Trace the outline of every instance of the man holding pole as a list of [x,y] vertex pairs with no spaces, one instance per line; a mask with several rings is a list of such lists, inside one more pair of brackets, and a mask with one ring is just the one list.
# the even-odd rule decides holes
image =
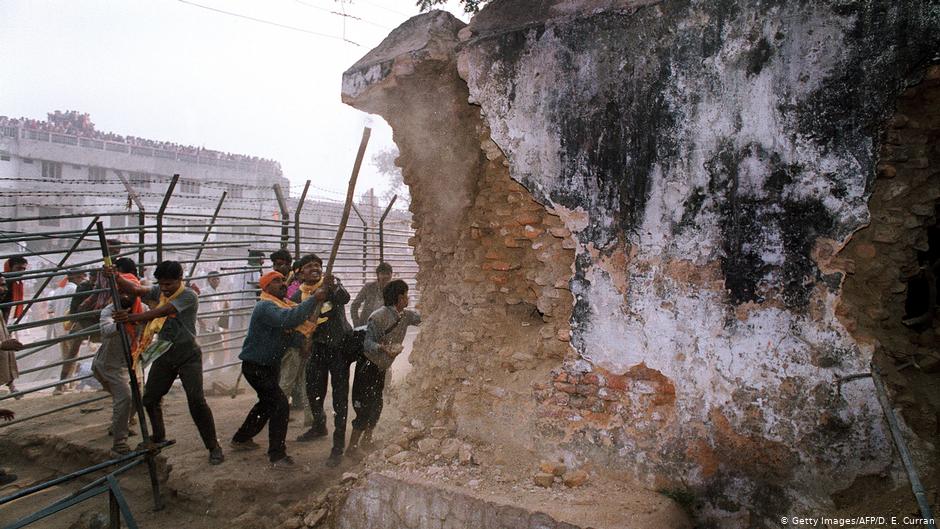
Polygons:
[[327,299],[328,285],[320,288],[299,305],[285,298],[287,290],[286,278],[278,271],[270,271],[260,278],[262,294],[252,313],[247,334],[239,357],[242,361],[242,372],[246,380],[258,394],[258,400],[231,441],[231,447],[236,450],[249,450],[259,448],[253,439],[267,423],[269,430],[269,459],[274,469],[291,469],[295,467],[293,460],[286,454],[286,435],[288,427],[289,411],[287,397],[279,385],[279,373],[283,356],[297,332],[310,335],[315,325],[307,320],[315,311],[319,303]]
[[[136,314],[143,312],[140,300],[135,295],[121,294],[120,305],[117,309],[113,303],[102,309],[100,316],[100,324],[102,343],[95,355],[92,365],[92,373],[106,391],[111,394],[113,400],[112,421],[109,431],[113,438],[111,454],[114,458],[131,452],[127,442],[129,432],[129,424],[132,413],[132,403],[129,373],[125,358],[119,325],[113,319],[114,310],[124,310]],[[132,352],[135,348],[137,343],[137,330],[133,323],[125,323],[125,331],[130,341]],[[132,273],[122,273],[120,277],[136,286],[140,286],[138,278]]]
[[[311,441],[327,434],[326,419],[324,407],[328,378],[332,389],[332,402],[335,416],[334,421],[333,447],[327,465],[332,467],[338,465],[344,452],[349,394],[349,373],[350,365],[344,350],[347,335],[352,331],[345,315],[345,304],[349,302],[350,296],[338,279],[333,278],[335,282],[329,290],[329,294],[318,315],[317,326],[312,338],[312,351],[306,367],[306,382],[307,396],[313,417],[313,425],[308,431],[298,437],[297,441]],[[304,273],[307,283],[301,289],[319,288],[317,284],[322,281],[321,259],[314,255]]]
[[191,416],[209,453],[209,463],[214,465],[221,464],[225,458],[217,439],[213,415],[206,401],[203,389],[202,352],[196,342],[196,323],[198,308],[198,296],[192,289],[185,287],[182,281],[183,269],[178,261],[162,261],[153,272],[158,284],[150,288],[137,285],[117,274],[113,268],[107,268],[114,276],[121,292],[140,297],[142,301],[158,302],[156,308],[137,314],[129,314],[127,310],[114,311],[114,321],[120,323],[147,323],[137,347],[139,354],[146,354],[152,361],[142,400],[152,424],[153,431],[152,442],[158,444],[166,442],[166,434],[162,411],[161,402],[177,377],[181,380],[187,399]]

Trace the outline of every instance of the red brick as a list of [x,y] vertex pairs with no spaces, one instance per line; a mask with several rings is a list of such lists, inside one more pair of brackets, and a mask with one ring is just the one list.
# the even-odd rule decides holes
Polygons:
[[577,386],[573,384],[567,383],[555,382],[554,387],[558,390],[565,393],[572,394],[577,393]]
[[492,274],[489,278],[492,283],[497,284],[505,284],[509,282],[509,277],[505,274]]
[[614,375],[612,374],[607,376],[607,387],[612,390],[619,391],[625,391],[628,384],[628,380],[626,376],[622,375]]
[[516,263],[510,263],[503,261],[495,261],[490,263],[491,269],[498,271],[508,271],[518,269],[519,265]]
[[589,396],[595,394],[597,390],[596,386],[592,386],[588,384],[577,384],[576,389],[577,393],[584,396]]
[[522,225],[526,225],[537,224],[541,223],[542,219],[540,215],[535,212],[531,211],[524,211],[515,215],[513,219],[517,224]]
[[544,232],[544,230],[530,226],[525,226],[524,236],[527,238],[532,239],[536,238]]
[[568,377],[567,373],[561,372],[560,372],[555,375],[553,381],[558,382],[564,383],[568,382]]

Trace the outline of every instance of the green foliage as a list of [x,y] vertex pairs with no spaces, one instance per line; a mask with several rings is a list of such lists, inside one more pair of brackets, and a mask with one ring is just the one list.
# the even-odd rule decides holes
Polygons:
[[[489,0],[460,0],[466,13],[477,13],[484,3],[485,3]],[[430,10],[435,6],[445,4],[448,0],[418,0],[416,4],[422,12]]]

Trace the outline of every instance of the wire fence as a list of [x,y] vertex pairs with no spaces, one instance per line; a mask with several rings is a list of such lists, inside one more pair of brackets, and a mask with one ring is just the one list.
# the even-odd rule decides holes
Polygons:
[[[8,328],[26,347],[15,354],[20,373],[16,391],[0,394],[0,401],[47,393],[73,385],[96,387],[89,363],[94,355],[100,310],[75,310],[75,300],[107,291],[100,288],[81,289],[65,284],[68,272],[85,271],[92,283],[101,262],[101,245],[89,232],[95,221],[112,219],[106,237],[122,241],[115,257],[132,257],[145,284],[159,260],[177,260],[184,266],[186,282],[199,290],[200,308],[197,319],[206,376],[228,376],[233,383],[237,358],[258,293],[257,282],[262,272],[270,268],[270,253],[285,248],[295,258],[312,252],[327,258],[340,220],[334,213],[343,205],[320,197],[306,200],[309,182],[300,198],[285,197],[272,186],[269,199],[255,199],[260,203],[275,208],[278,216],[246,214],[242,202],[231,208],[224,193],[213,202],[173,193],[179,177],[174,176],[167,184],[159,209],[148,208],[129,184],[124,187],[132,209],[119,209],[106,202],[97,207],[85,204],[70,208],[60,205],[57,215],[7,214],[0,210],[0,260],[23,258],[28,262],[26,269],[3,272],[8,284],[19,281],[23,286],[23,299],[3,299],[0,309],[9,313]],[[395,277],[407,281],[417,301],[416,264],[409,241],[413,235],[408,212],[379,207],[374,198],[358,202],[338,251],[334,272],[354,299],[368,282],[375,281],[375,269],[382,260],[392,265]],[[50,400],[50,408],[0,425],[0,428],[71,409],[106,397],[98,396],[59,406]],[[19,192],[15,196],[20,205],[48,200],[47,191]],[[220,278],[218,286],[208,283],[209,275]],[[68,184],[58,191],[60,196],[69,196]]]

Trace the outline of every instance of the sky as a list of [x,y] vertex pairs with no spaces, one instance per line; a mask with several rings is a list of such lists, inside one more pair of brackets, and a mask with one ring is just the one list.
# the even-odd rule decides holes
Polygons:
[[[410,0],[31,0],[0,0],[0,48],[3,58],[0,68],[0,115],[43,119],[52,110],[76,110],[89,113],[98,130],[279,160],[296,196],[308,178],[318,196],[341,199],[345,192],[364,126],[372,127],[372,136],[358,181],[357,194],[373,187],[380,196],[388,183],[369,162],[375,152],[393,147],[391,128],[378,116],[368,115],[340,102],[342,72],[382,41],[391,30],[420,11]],[[212,11],[206,7],[302,29],[298,31]],[[444,8],[467,22],[468,18],[454,0]]]

